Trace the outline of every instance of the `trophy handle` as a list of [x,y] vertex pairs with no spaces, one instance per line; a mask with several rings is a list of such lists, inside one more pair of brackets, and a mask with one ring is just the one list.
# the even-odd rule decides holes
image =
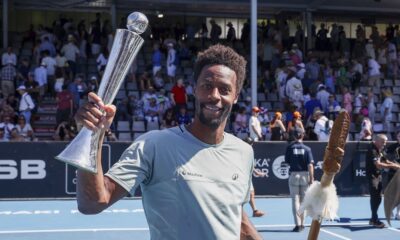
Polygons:
[[[97,95],[101,98],[105,105],[112,103],[125,77],[144,41],[138,33],[123,29],[118,29],[115,38],[106,68],[99,87]],[[94,173],[97,173],[98,169],[97,164],[97,154],[100,144],[99,140],[105,130],[103,129],[92,131],[84,127],[66,148],[58,156],[54,157],[59,160],[83,170]]]

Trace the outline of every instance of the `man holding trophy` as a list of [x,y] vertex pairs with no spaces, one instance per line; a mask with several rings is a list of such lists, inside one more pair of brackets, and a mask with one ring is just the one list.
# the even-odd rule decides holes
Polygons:
[[[220,45],[216,45],[199,54],[194,69],[196,107],[195,118],[192,124],[147,133],[138,138],[122,155],[120,160],[104,175],[101,164],[101,148],[105,132],[112,123],[116,110],[109,100],[105,101],[101,94],[89,93],[89,102],[80,108],[75,117],[77,122],[83,124],[85,129],[91,133],[90,142],[91,153],[96,148],[96,153],[79,160],[70,160],[66,153],[69,148],[75,151],[88,152],[84,149],[86,140],[77,140],[76,146],[69,147],[56,158],[79,167],[77,178],[77,191],[78,209],[85,214],[99,213],[129,193],[134,194],[137,187],[141,185],[143,205],[149,226],[151,239],[262,239],[241,207],[249,200],[251,179],[253,167],[253,151],[250,146],[232,135],[223,132],[233,104],[236,103],[244,81],[246,61],[230,48]],[[95,155],[95,166],[91,167],[85,161]]]

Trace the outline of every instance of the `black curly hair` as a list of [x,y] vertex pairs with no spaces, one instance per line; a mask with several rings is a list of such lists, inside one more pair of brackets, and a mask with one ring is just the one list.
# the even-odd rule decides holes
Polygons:
[[236,87],[237,93],[241,93],[240,92],[242,88],[246,73],[246,60],[231,48],[220,44],[217,44],[210,47],[204,51],[199,53],[194,68],[194,80],[197,82],[199,76],[203,68],[208,65],[223,65],[233,70],[236,74],[237,79],[236,83]]

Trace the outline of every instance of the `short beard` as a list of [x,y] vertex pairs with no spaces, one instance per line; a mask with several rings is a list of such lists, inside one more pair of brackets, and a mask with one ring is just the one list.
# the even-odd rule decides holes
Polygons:
[[222,114],[217,118],[211,119],[206,117],[202,110],[205,108],[205,104],[196,102],[196,114],[198,117],[200,122],[213,130],[215,130],[219,127],[220,127],[223,122],[226,121],[226,120],[229,115],[231,111],[232,106],[228,107],[224,107],[222,110]]

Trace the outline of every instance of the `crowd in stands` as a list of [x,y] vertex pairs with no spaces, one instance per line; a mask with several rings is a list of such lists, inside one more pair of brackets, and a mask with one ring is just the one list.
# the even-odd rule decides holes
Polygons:
[[[397,116],[393,113],[400,99],[393,92],[397,86],[400,58],[400,31],[398,25],[389,24],[383,33],[373,26],[371,36],[366,36],[365,26],[358,25],[355,39],[350,39],[340,24],[312,26],[311,45],[304,49],[304,31],[299,24],[293,37],[289,35],[289,24],[284,20],[262,22],[258,27],[258,106],[252,106],[248,78],[238,103],[234,106],[226,130],[244,139],[249,134],[258,140],[290,140],[292,127],[299,126],[306,131],[306,140],[327,141],[332,122],[342,108],[350,114],[355,135],[354,140],[370,139],[374,130],[391,133],[397,125]],[[86,101],[87,92],[97,91],[108,60],[114,36],[109,20],[103,20],[99,12],[89,25],[83,20],[77,23],[62,16],[49,26],[31,26],[22,36],[21,48],[18,57],[11,45],[2,55],[0,110],[0,141],[32,141],[36,139],[34,131],[35,116],[41,103],[49,99],[57,102],[56,121],[53,140],[71,140],[80,128],[74,123],[73,116],[79,105]],[[128,121],[130,130],[135,121],[144,121],[148,130],[167,128],[192,121],[195,105],[193,98],[194,91],[193,66],[197,53],[211,44],[219,43],[229,45],[246,58],[250,65],[250,22],[246,22],[238,35],[231,22],[227,23],[228,30],[226,36],[222,36],[222,28],[212,19],[209,30],[205,22],[197,26],[177,24],[171,27],[156,23],[145,36],[146,40],[142,55],[134,60],[124,84],[126,90],[133,84],[134,92],[126,91],[125,95],[115,101],[118,111],[113,125],[106,139],[118,140],[118,121]],[[95,64],[96,68],[89,71],[82,69],[82,62]],[[254,132],[255,117],[259,122],[260,133]],[[125,19],[121,19],[120,28],[124,28]]]

